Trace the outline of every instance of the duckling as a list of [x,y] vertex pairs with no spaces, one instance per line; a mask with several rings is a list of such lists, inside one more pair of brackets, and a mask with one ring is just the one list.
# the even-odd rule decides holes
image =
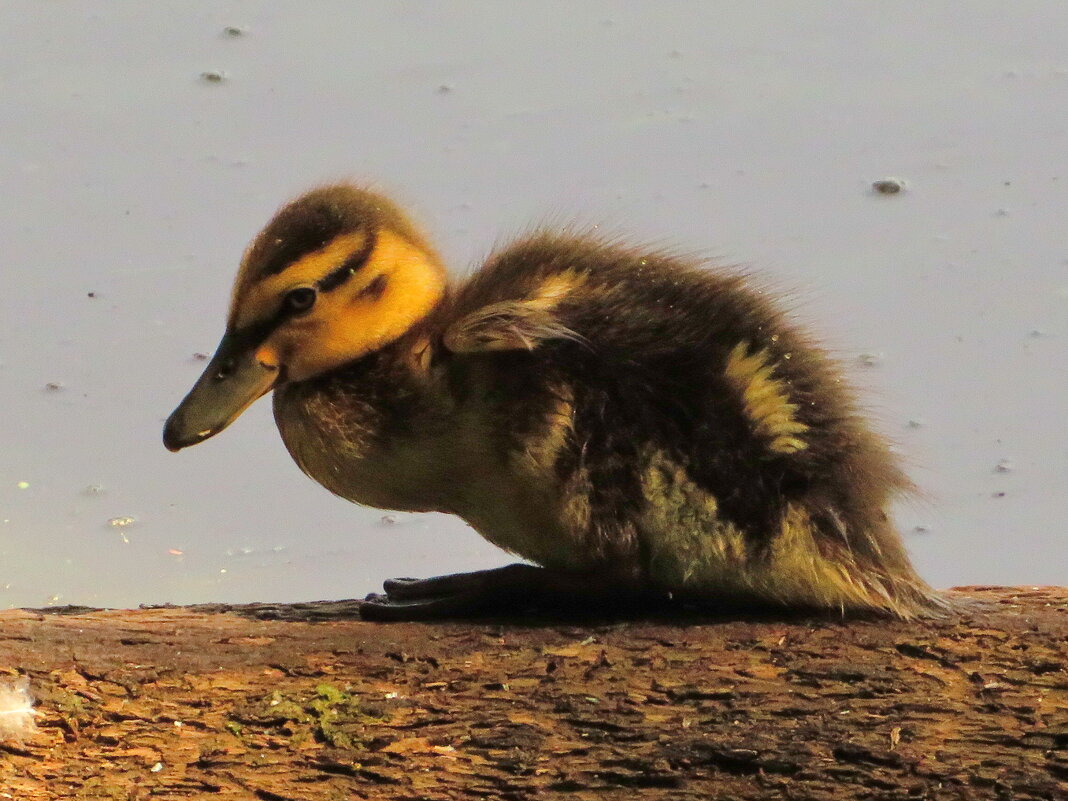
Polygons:
[[367,619],[397,620],[509,611],[531,605],[649,603],[669,598],[699,604],[729,603],[913,617],[941,608],[945,603],[914,571],[885,507],[912,486],[883,441],[868,426],[832,360],[745,276],[660,251],[629,246],[586,232],[540,230],[497,252],[464,281],[451,280],[429,241],[390,200],[372,191],[345,184],[315,189],[284,206],[247,248],[235,281],[225,333],[204,373],[165,424],[164,443],[172,452],[213,437],[268,391],[283,442],[303,472],[342,498],[382,509],[455,513],[490,542],[528,561],[501,568],[425,579],[393,579],[362,608]]

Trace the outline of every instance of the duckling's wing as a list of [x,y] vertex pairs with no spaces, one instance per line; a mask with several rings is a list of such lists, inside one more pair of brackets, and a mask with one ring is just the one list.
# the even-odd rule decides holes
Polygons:
[[545,237],[515,246],[490,262],[462,288],[453,310],[453,322],[446,327],[443,339],[446,348],[457,353],[512,350],[533,350],[542,343],[555,340],[584,341],[568,323],[566,310],[588,281],[588,275],[567,265],[559,253],[546,253],[541,241]]
[[453,353],[471,353],[485,351],[520,350],[533,350],[545,341],[554,340],[582,341],[582,337],[568,327],[551,309],[537,299],[501,301],[489,304],[465,315],[447,328],[443,337],[444,345]]

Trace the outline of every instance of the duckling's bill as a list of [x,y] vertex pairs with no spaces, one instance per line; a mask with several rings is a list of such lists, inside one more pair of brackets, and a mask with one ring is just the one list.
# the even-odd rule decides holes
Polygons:
[[196,444],[222,431],[256,400],[274,388],[280,374],[279,365],[265,359],[263,350],[258,348],[259,340],[239,333],[228,332],[222,339],[216,352],[200,378],[168,419],[164,428],[163,441],[168,450],[175,451]]

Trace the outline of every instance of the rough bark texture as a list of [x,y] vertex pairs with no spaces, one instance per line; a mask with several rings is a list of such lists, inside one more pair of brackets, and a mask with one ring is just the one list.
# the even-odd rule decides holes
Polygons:
[[356,604],[92,610],[0,612],[0,670],[27,675],[38,702],[38,731],[23,742],[0,743],[0,798],[35,799],[413,799],[724,799],[1066,799],[1068,790],[1068,589],[1064,588],[969,588],[983,603],[951,619],[923,624],[754,619],[586,623],[473,623],[376,625],[353,619]]

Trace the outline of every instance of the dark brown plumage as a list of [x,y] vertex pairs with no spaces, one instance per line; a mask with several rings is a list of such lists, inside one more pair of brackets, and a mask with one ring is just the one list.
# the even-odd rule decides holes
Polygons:
[[[667,254],[609,243],[589,234],[539,232],[499,252],[467,280],[449,285],[433,251],[393,205],[376,194],[340,185],[311,193],[283,209],[249,249],[235,288],[228,341],[245,341],[257,329],[259,342],[221,349],[205,377],[226,361],[252,364],[256,392],[275,390],[275,415],[283,439],[297,463],[328,489],[351,500],[387,508],[446,511],[460,515],[489,540],[544,567],[386,584],[389,596],[368,609],[381,617],[469,612],[532,592],[543,596],[604,599],[680,596],[690,600],[771,603],[795,607],[880,611],[907,617],[941,606],[941,601],[914,573],[885,510],[892,497],[910,486],[887,449],[859,414],[835,364],[743,277]],[[203,378],[169,422],[165,440],[175,449],[215,434],[247,405],[247,390],[220,416],[217,402],[201,401]],[[315,308],[291,316],[284,300],[306,285],[318,292]]]

